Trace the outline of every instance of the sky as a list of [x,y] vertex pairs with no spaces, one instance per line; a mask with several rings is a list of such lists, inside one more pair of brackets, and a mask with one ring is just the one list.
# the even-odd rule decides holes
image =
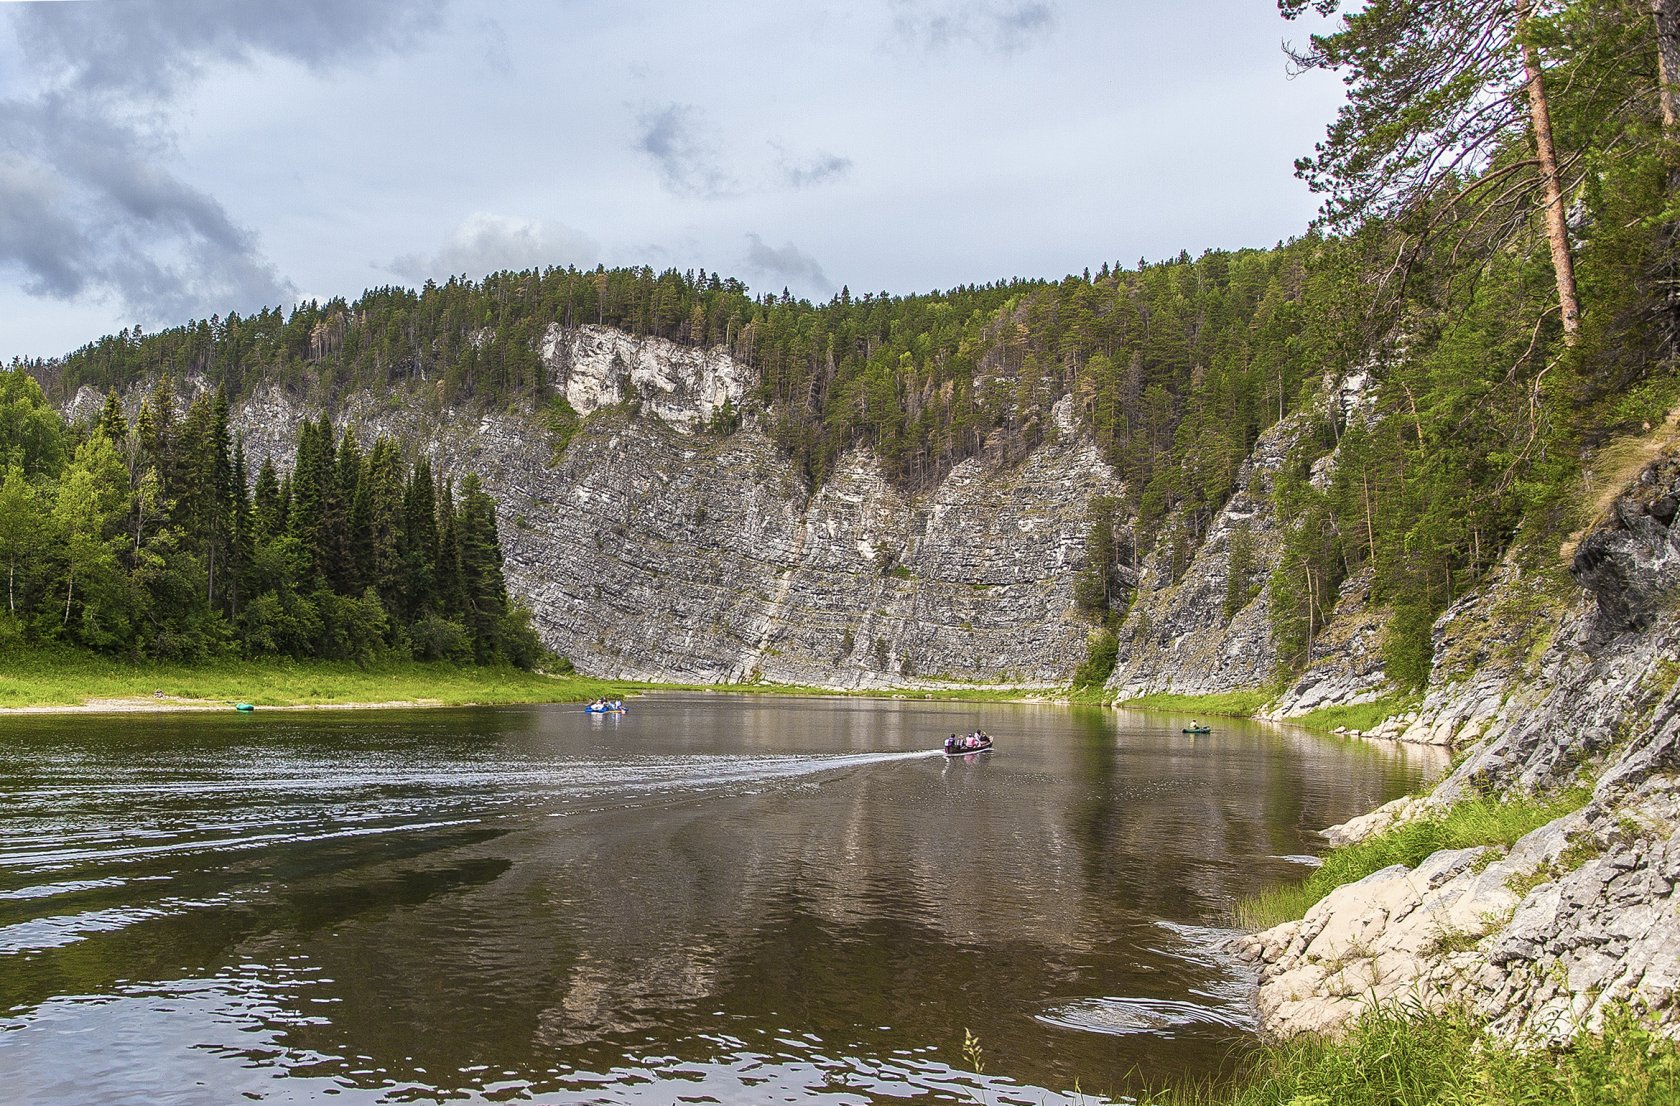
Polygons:
[[700,5],[617,0],[52,0],[0,3],[0,359],[56,356],[134,323],[150,331],[198,318],[508,268],[596,263],[721,271],[764,291],[825,300],[841,289],[906,293],[1014,277],[1047,277],[1214,248],[1270,245],[1305,230],[1319,202],[1293,174],[1340,104],[1341,83],[1322,72],[1291,78],[1281,45],[1304,40],[1317,25],[1282,21],[1272,0],[715,0]]

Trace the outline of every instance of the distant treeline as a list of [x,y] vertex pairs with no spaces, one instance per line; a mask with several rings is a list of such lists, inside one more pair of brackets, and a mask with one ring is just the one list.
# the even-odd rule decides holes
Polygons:
[[532,666],[543,656],[526,610],[508,603],[493,503],[472,474],[455,490],[435,478],[424,456],[410,464],[398,443],[382,437],[365,454],[348,431],[339,436],[325,416],[300,431],[293,468],[282,478],[270,461],[250,480],[242,443],[229,437],[227,393],[199,397],[181,416],[167,375],[140,405],[131,425],[113,392],[98,418],[86,426],[67,427],[29,374],[0,369],[0,565],[5,587],[0,643],[57,641],[131,657],[199,659],[228,655],[367,660],[390,656]]
[[203,380],[235,397],[259,380],[321,390],[329,398],[356,388],[429,382],[428,396],[449,404],[524,402],[537,409],[550,398],[539,352],[546,329],[597,323],[690,345],[723,345],[757,372],[755,404],[770,431],[820,482],[847,448],[868,445],[905,484],[922,487],[992,443],[1005,458],[1019,457],[1045,437],[1054,401],[1069,391],[1151,522],[1187,499],[1203,522],[1224,496],[1259,432],[1295,405],[1303,379],[1315,379],[1340,350],[1300,339],[1315,266],[1336,245],[1312,236],[1272,250],[1216,251],[1126,270],[1110,265],[1061,282],[1015,281],[912,296],[840,294],[821,306],[783,296],[751,297],[742,283],[713,274],[642,269],[503,272],[477,282],[457,278],[419,290],[376,288],[352,303],[341,299],[200,322],[145,336],[136,328],[99,340],[59,361],[27,365],[62,403],[84,385],[122,389],[163,374]]

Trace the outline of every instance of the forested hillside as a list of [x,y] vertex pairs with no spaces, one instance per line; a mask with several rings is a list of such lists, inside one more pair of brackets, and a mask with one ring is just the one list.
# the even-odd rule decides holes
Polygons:
[[[61,404],[83,386],[126,389],[166,374],[238,396],[258,382],[278,383],[331,407],[348,390],[393,387],[441,411],[517,407],[541,413],[553,402],[540,350],[548,328],[600,323],[689,345],[724,345],[757,374],[749,411],[820,485],[847,449],[866,445],[907,489],[925,488],[966,457],[1018,460],[1051,431],[1050,406],[1071,393],[1087,429],[1122,479],[1120,498],[1098,513],[1093,618],[1111,617],[1126,600],[1117,562],[1160,548],[1171,576],[1183,570],[1261,432],[1294,411],[1308,421],[1276,492],[1287,535],[1270,593],[1274,631],[1287,666],[1302,663],[1345,578],[1370,567],[1373,600],[1390,613],[1386,650],[1390,679],[1414,687],[1428,676],[1432,619],[1518,545],[1539,569],[1558,571],[1558,545],[1582,524],[1580,481],[1606,439],[1659,422],[1676,398],[1677,153],[1674,72],[1663,60],[1665,4],[1616,0],[1445,3],[1379,0],[1347,18],[1341,31],[1298,47],[1293,64],[1345,74],[1351,99],[1301,172],[1327,199],[1321,224],[1287,244],[1130,265],[1107,263],[1057,282],[1017,280],[918,295],[841,293],[824,305],[760,294],[715,273],[615,269],[510,272],[198,322],[151,335],[128,329],[56,361],[24,365]],[[1327,382],[1368,377],[1358,403],[1333,402]],[[327,579],[333,594],[356,596],[380,576]],[[391,591],[380,602],[404,620],[420,618],[415,602]],[[1336,4],[1283,0],[1285,15]]]
[[200,397],[178,418],[175,392],[166,376],[140,406],[131,426],[113,395],[92,425],[67,428],[31,376],[0,369],[0,569],[5,575],[5,607],[0,619],[0,644],[59,642],[135,658],[198,660],[227,654],[367,661],[392,656],[531,666],[542,654],[525,612],[508,601],[493,502],[471,474],[455,490],[393,440],[381,438],[364,454],[351,432],[337,433],[327,415],[302,429],[292,467],[282,478],[269,461],[251,479],[241,442],[229,437],[227,394]]

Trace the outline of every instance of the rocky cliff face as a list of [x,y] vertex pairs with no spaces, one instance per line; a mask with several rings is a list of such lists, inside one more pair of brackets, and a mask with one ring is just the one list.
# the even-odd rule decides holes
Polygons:
[[[699,682],[776,681],[850,688],[975,682],[1062,685],[1085,655],[1090,624],[1074,608],[1071,582],[1084,561],[1090,499],[1119,489],[1063,399],[1044,443],[1015,466],[970,459],[925,494],[911,496],[887,480],[872,455],[855,451],[820,488],[809,488],[791,460],[748,418],[728,436],[704,430],[725,406],[738,410],[749,388],[750,372],[720,350],[696,350],[599,327],[549,331],[540,348],[554,387],[585,420],[558,459],[541,412],[465,412],[440,408],[429,389],[339,397],[334,414],[367,440],[388,433],[423,443],[442,473],[478,472],[498,502],[509,589],[531,606],[543,640],[587,672],[614,677]],[[299,423],[318,414],[318,404],[266,386],[247,394],[233,414],[253,469],[267,456],[286,466]],[[88,393],[71,406],[96,411],[101,398]]]
[[1389,868],[1335,891],[1299,921],[1260,934],[1245,945],[1261,974],[1259,999],[1264,1027],[1275,1033],[1335,1027],[1375,1001],[1470,1002],[1501,1032],[1560,1037],[1598,1025],[1610,1003],[1627,1002],[1657,1015],[1670,1032],[1680,1036],[1680,916],[1674,894],[1680,871],[1680,622],[1676,614],[1680,537],[1673,504],[1680,500],[1680,456],[1669,454],[1648,467],[1603,523],[1581,542],[1571,571],[1583,591],[1550,620],[1544,598],[1513,564],[1488,588],[1449,611],[1437,626],[1437,657],[1432,689],[1405,736],[1465,748],[1465,759],[1428,797],[1402,800],[1332,832],[1332,840],[1351,840],[1473,795],[1591,789],[1584,807],[1534,831],[1504,854],[1490,848],[1438,853],[1415,869]]
[[[1290,417],[1263,434],[1240,472],[1235,492],[1215,518],[1186,571],[1176,582],[1171,579],[1164,548],[1150,555],[1143,563],[1133,604],[1119,632],[1121,658],[1108,685],[1121,700],[1155,692],[1206,694],[1260,686],[1268,682],[1278,661],[1270,630],[1267,577],[1275,565],[1278,530],[1271,499],[1272,481],[1300,432],[1300,417]],[[1232,541],[1239,532],[1245,533],[1258,561],[1247,580],[1238,582],[1251,597],[1228,618],[1226,608],[1232,570]]]

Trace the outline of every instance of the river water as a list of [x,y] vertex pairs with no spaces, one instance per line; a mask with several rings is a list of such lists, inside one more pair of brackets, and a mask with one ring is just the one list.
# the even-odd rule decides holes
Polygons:
[[[1422,753],[1231,722],[1192,739],[1177,718],[1047,706],[665,694],[636,699],[625,717],[588,717],[576,707],[2,719],[0,728],[0,1098],[9,1104],[507,1101],[637,1103],[1096,1102],[1187,1075],[1224,1073],[1252,1042],[1249,980],[1218,948],[1234,898],[1303,874],[1315,830],[1376,806],[1436,768]],[[999,737],[996,752],[951,761],[931,751],[945,734],[979,725]]]

